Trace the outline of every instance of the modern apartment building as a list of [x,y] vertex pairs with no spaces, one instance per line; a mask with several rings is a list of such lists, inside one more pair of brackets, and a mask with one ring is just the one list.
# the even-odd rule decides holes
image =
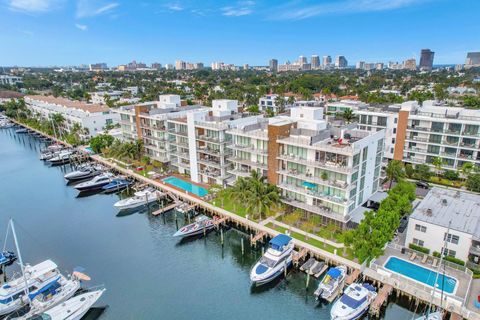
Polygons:
[[428,71],[432,70],[433,66],[434,56],[435,53],[429,49],[422,49],[421,51],[420,64],[419,66],[420,70]]
[[370,107],[362,108],[356,111],[359,116],[359,128],[369,130],[386,129],[386,151],[385,156],[390,159],[394,159],[414,164],[432,164],[437,157],[441,157],[443,169],[460,169],[464,163],[468,162],[480,167],[480,110],[440,106],[434,101],[425,101],[421,107],[415,102],[410,101],[402,104],[385,107]]
[[348,62],[345,56],[337,56],[335,62],[335,68],[339,69],[343,69],[348,67]]
[[467,55],[465,63],[465,68],[480,67],[480,52],[468,52]]
[[271,59],[269,62],[269,67],[270,71],[277,71],[278,69],[278,60],[276,59]]
[[330,102],[326,104],[326,112],[331,115],[336,115],[337,113],[341,114],[342,113],[346,111],[344,110],[351,109],[352,111],[356,111],[360,108],[368,105],[360,101],[354,100],[342,100],[340,101],[334,102]]
[[[467,262],[472,267],[480,268],[480,196],[475,194],[435,187],[433,187],[410,216],[409,220],[405,245],[413,244],[430,249],[430,253],[437,252],[444,252],[445,255],[457,258]],[[448,242],[445,249],[445,241]]]
[[[277,99],[279,99],[279,95],[277,94],[270,94],[260,97],[259,99],[259,104],[258,104],[260,111],[266,112],[264,111],[270,110],[274,113],[276,114],[280,111],[280,107],[281,107],[278,103]],[[288,97],[283,97],[284,101],[284,109],[291,107],[291,105],[287,105]]]
[[106,125],[117,124],[120,117],[115,113],[111,112],[110,108],[96,104],[89,104],[79,101],[74,101],[63,98],[57,98],[52,96],[30,95],[24,98],[27,106],[37,117],[49,119],[55,114],[60,114],[65,118],[64,129],[71,130],[75,124],[79,124],[84,130],[83,137],[91,137],[103,132]]
[[0,85],[14,85],[18,83],[22,83],[22,77],[17,76],[5,75],[0,75]]
[[234,151],[231,158],[233,165],[231,172],[236,178],[248,175],[251,170],[256,170],[266,176],[268,181],[279,186],[286,204],[313,214],[321,216],[324,224],[333,223],[343,227],[348,225],[356,209],[360,206],[379,188],[380,166],[383,155],[384,131],[371,132],[355,129],[355,126],[336,128],[329,128],[323,117],[323,107],[300,107],[291,109],[291,115],[259,120],[257,123],[227,131],[232,137],[233,144],[229,147]]

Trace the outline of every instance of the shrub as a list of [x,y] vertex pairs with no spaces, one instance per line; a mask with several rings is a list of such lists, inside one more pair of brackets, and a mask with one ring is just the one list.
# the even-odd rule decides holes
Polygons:
[[405,171],[406,175],[408,178],[412,178],[414,174],[414,172],[415,172],[413,167],[412,164],[406,164],[405,167]]
[[459,179],[459,175],[457,171],[450,170],[446,170],[443,174],[443,176],[445,179],[452,180],[457,180]]
[[[447,261],[463,266],[465,266],[466,262],[462,260],[454,257],[449,256],[445,256],[444,259]],[[433,251],[433,256],[440,258],[440,253],[436,251],[434,253]]]
[[409,246],[410,249],[421,252],[427,254],[429,254],[430,250],[427,248],[417,245],[416,245],[412,243],[410,243]]

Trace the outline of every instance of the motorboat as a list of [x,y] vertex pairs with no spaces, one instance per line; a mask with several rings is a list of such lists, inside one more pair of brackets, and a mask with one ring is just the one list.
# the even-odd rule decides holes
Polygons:
[[88,311],[98,300],[102,295],[106,289],[102,289],[83,293],[71,298],[68,300],[50,309],[41,313],[38,313],[27,318],[27,320],[80,320]]
[[[5,252],[0,252],[0,267],[13,265],[12,264],[17,260],[17,257],[15,253],[11,251],[3,251]],[[0,272],[1,274],[1,269]]]
[[292,264],[292,255],[294,247],[292,239],[290,236],[283,234],[279,234],[270,240],[269,247],[265,253],[253,267],[250,274],[250,278],[253,284],[260,285],[270,282],[282,274],[288,266]]
[[16,130],[15,129],[15,133],[19,134],[23,134],[28,132],[29,131],[25,128],[20,128]]
[[195,218],[195,222],[187,225],[179,229],[173,236],[176,237],[186,237],[198,235],[213,229],[214,225],[214,220],[204,215],[200,215]]
[[[62,275],[58,269],[57,265],[52,260],[47,260],[33,266],[27,265],[24,268],[24,275],[15,278],[3,284],[0,288],[0,316],[8,314],[15,311],[40,295],[44,295],[45,293],[53,288],[58,288],[67,286],[71,280],[69,280]],[[28,298],[24,297],[27,292],[28,294]]]
[[320,283],[317,289],[314,294],[317,299],[328,299],[332,297],[341,287],[345,279],[347,272],[347,268],[344,266],[336,266],[338,267],[333,267],[329,269]]
[[68,173],[64,175],[64,178],[70,182],[76,181],[83,180],[95,177],[103,172],[99,166],[89,165],[91,164],[86,164],[78,167],[75,171]]
[[149,203],[157,201],[159,197],[163,197],[164,194],[153,188],[147,188],[140,191],[135,192],[133,197],[131,197],[117,201],[114,205],[115,208],[121,210],[133,209],[139,207],[149,204]]
[[122,178],[116,178],[118,179],[113,179],[110,183],[102,187],[103,192],[108,194],[109,193],[119,192],[120,191],[125,189],[131,185],[132,185],[132,181]]
[[347,287],[343,295],[334,303],[330,312],[331,318],[333,320],[352,320],[357,319],[366,312],[370,305],[377,295],[376,289],[372,285],[365,283],[362,284],[354,283]]
[[105,172],[92,178],[92,179],[85,182],[79,183],[73,187],[79,191],[89,191],[98,190],[100,189],[111,182],[114,176],[113,174],[109,172]]
[[56,282],[52,282],[49,286],[45,287],[40,294],[39,294],[31,301],[29,305],[7,316],[4,320],[23,320],[30,319],[30,317],[43,312],[73,297],[80,288],[80,281],[75,278],[66,280],[63,286]]
[[62,150],[64,151],[60,151],[56,156],[46,160],[52,165],[58,165],[67,164],[70,162],[71,158],[71,157],[74,153],[74,151],[72,150]]

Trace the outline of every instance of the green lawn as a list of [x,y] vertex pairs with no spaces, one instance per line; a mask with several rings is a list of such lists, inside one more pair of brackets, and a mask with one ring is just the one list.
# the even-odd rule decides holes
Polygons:
[[442,185],[454,187],[459,188],[463,186],[465,184],[461,181],[457,180],[456,181],[448,180],[444,178],[436,176],[434,176],[430,178],[430,182]]
[[[315,239],[310,238],[306,240],[304,234],[302,234],[295,232],[290,232],[290,235],[294,238],[301,241],[305,242],[318,248],[327,251],[331,253],[333,253],[336,248],[330,245]],[[288,230],[287,229],[280,226],[275,225],[272,223],[268,223],[266,226],[274,230],[284,233]],[[345,259],[346,258],[353,261],[354,257],[353,252],[348,248],[347,247]],[[341,249],[337,249],[337,255],[342,256],[343,250]]]
[[[343,243],[343,234],[340,232],[334,232],[330,231],[327,227],[323,227],[319,230],[313,233],[316,235],[325,239],[327,239],[333,242],[339,243]],[[312,233],[305,229],[303,224],[299,223],[296,227],[297,228],[310,233]],[[282,220],[283,216],[281,216],[276,219],[278,221],[290,225],[292,225]],[[322,224],[320,220],[316,221],[314,219],[314,222],[318,225]]]
[[216,198],[210,201],[210,203],[218,207],[220,207],[228,211],[238,215],[245,218],[246,216],[246,211],[245,207],[239,205],[234,203],[232,199],[227,195],[223,195],[219,194]]

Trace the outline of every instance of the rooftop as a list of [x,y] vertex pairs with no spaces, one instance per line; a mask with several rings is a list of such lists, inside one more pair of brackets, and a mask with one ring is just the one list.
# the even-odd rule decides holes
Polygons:
[[480,195],[434,187],[430,191],[410,216],[410,218],[445,227],[451,222],[450,228],[459,231],[474,235],[480,238]]
[[53,104],[69,108],[81,110],[92,113],[101,112],[108,112],[110,109],[107,107],[97,104],[88,104],[84,102],[79,101],[75,101],[64,98],[57,97],[51,96],[33,95],[29,95],[24,98],[43,102],[49,104]]

